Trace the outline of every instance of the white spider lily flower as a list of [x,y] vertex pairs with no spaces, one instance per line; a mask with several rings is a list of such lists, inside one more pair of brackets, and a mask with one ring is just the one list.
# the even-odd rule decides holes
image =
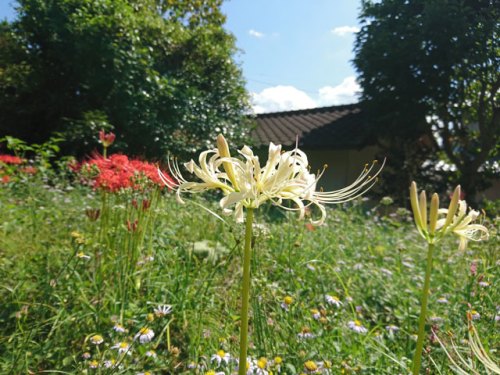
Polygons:
[[422,191],[418,197],[416,182],[412,182],[410,189],[410,199],[416,225],[419,232],[429,243],[437,243],[441,238],[449,233],[453,233],[459,237],[460,241],[459,250],[465,250],[469,240],[476,241],[488,240],[489,236],[488,228],[480,224],[472,224],[480,215],[478,211],[470,209],[467,214],[467,204],[465,200],[460,200],[460,186],[456,187],[454,192],[448,209],[439,209],[439,199],[437,194],[433,194],[428,219],[427,218],[427,204],[425,191]]
[[[177,163],[169,161],[169,169],[176,182],[174,183],[159,171],[160,178],[171,189],[176,190],[178,201],[182,203],[181,193],[196,193],[208,190],[221,190],[224,196],[219,203],[225,214],[234,214],[238,222],[244,221],[244,208],[257,208],[265,202],[269,201],[273,204],[287,210],[298,211],[301,219],[305,214],[306,207],[316,206],[322,214],[318,220],[312,220],[313,224],[322,224],[326,217],[325,204],[334,204],[350,201],[362,195],[374,185],[384,164],[378,167],[376,161],[370,166],[366,165],[363,171],[352,184],[339,190],[327,192],[321,191],[316,191],[317,182],[324,172],[326,167],[316,175],[309,172],[310,167],[306,154],[297,148],[290,151],[282,152],[282,146],[270,143],[267,163],[262,167],[259,159],[248,146],[244,146],[239,152],[241,158],[232,157],[229,152],[229,148],[224,137],[219,135],[217,141],[217,148],[205,151],[199,155],[198,164],[192,160],[184,164],[187,171],[195,175],[201,182],[189,181],[183,176]],[[285,201],[290,201],[296,206],[290,207],[285,205]]]

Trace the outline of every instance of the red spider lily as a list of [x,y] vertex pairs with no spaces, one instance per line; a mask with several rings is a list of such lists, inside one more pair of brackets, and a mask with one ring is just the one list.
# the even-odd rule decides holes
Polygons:
[[130,188],[134,190],[143,190],[149,186],[156,186],[163,188],[164,186],[158,174],[158,167],[153,164],[134,159],[130,160],[126,155],[118,154],[113,154],[108,159],[100,155],[95,155],[89,160],[82,163],[77,170],[94,189],[101,189],[106,191],[115,192],[123,189]]
[[100,130],[102,131],[99,131],[99,139],[102,144],[105,149],[113,144],[116,137],[114,133],[110,132],[111,133],[105,133],[104,130]]
[[1,183],[8,183],[10,181],[10,177],[9,175],[5,175],[1,177],[0,180]]
[[0,154],[0,163],[18,165],[18,164],[22,164],[25,160],[19,157],[11,155],[5,154]]
[[32,166],[27,166],[25,167],[20,169],[20,172],[27,174],[33,175],[37,173],[38,169]]
[[136,232],[137,230],[138,225],[138,221],[136,218],[136,220],[132,222],[129,220],[128,219],[126,223],[127,225],[127,230],[130,232]]
[[143,211],[145,211],[149,209],[151,205],[151,201],[147,199],[144,199],[142,202],[142,207]]

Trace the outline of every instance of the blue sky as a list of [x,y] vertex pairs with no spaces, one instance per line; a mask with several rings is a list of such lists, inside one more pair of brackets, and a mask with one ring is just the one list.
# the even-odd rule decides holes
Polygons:
[[[351,63],[354,33],[359,26],[357,19],[360,4],[360,0],[229,0],[222,6],[227,18],[226,28],[235,35],[237,47],[242,51],[235,58],[241,64],[248,89],[252,96],[253,105],[255,112],[265,112],[307,108],[321,106],[351,103],[356,101],[356,93],[359,88],[355,82],[355,73]],[[12,19],[15,14],[11,5],[13,0],[0,0],[0,18]]]
[[231,0],[224,4],[223,9],[227,16],[227,29],[237,37],[237,45],[243,52],[236,58],[242,65],[248,89],[253,95],[255,109],[260,112],[304,108],[317,106],[350,103],[355,101],[355,91],[359,89],[354,80],[355,73],[351,64],[354,36],[353,32],[359,27],[357,17],[360,2],[356,0]]

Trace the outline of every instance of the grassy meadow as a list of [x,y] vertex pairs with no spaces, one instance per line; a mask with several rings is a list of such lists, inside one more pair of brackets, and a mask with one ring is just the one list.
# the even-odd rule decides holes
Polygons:
[[[234,372],[239,349],[239,327],[241,264],[244,226],[227,217],[218,218],[203,209],[203,205],[218,213],[217,201],[210,196],[190,198],[181,206],[167,189],[128,190],[113,192],[95,191],[70,174],[47,172],[21,175],[0,185],[0,374],[78,373],[95,374],[228,374]],[[362,200],[329,209],[326,224],[317,228],[287,212],[268,206],[257,211],[253,242],[250,330],[250,374],[408,374],[415,346],[420,296],[425,268],[426,244],[416,231],[410,211],[384,203],[368,208]],[[465,252],[459,252],[456,238],[446,238],[437,248],[432,276],[422,373],[433,374],[453,374],[445,349],[457,360],[453,347],[482,374],[484,369],[472,356],[467,340],[467,312],[471,313],[482,342],[492,359],[499,359],[500,315],[498,218],[488,217],[484,223],[490,230],[490,241],[470,244]]]

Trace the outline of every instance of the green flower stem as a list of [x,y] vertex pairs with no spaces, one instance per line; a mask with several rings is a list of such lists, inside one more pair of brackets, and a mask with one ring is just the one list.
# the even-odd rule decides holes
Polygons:
[[422,353],[425,335],[425,326],[427,311],[428,298],[430,286],[430,277],[432,269],[433,254],[434,248],[434,244],[429,243],[428,248],[426,269],[424,286],[421,301],[421,307],[419,321],[418,336],[416,350],[414,355],[413,362],[412,375],[418,375],[420,371]]
[[243,271],[242,290],[241,295],[242,301],[240,317],[241,321],[240,328],[240,345],[239,368],[238,375],[246,375],[247,350],[248,344],[248,315],[249,305],[250,283],[251,248],[252,234],[253,209],[249,207],[246,211],[246,218],[245,241],[243,265]]

